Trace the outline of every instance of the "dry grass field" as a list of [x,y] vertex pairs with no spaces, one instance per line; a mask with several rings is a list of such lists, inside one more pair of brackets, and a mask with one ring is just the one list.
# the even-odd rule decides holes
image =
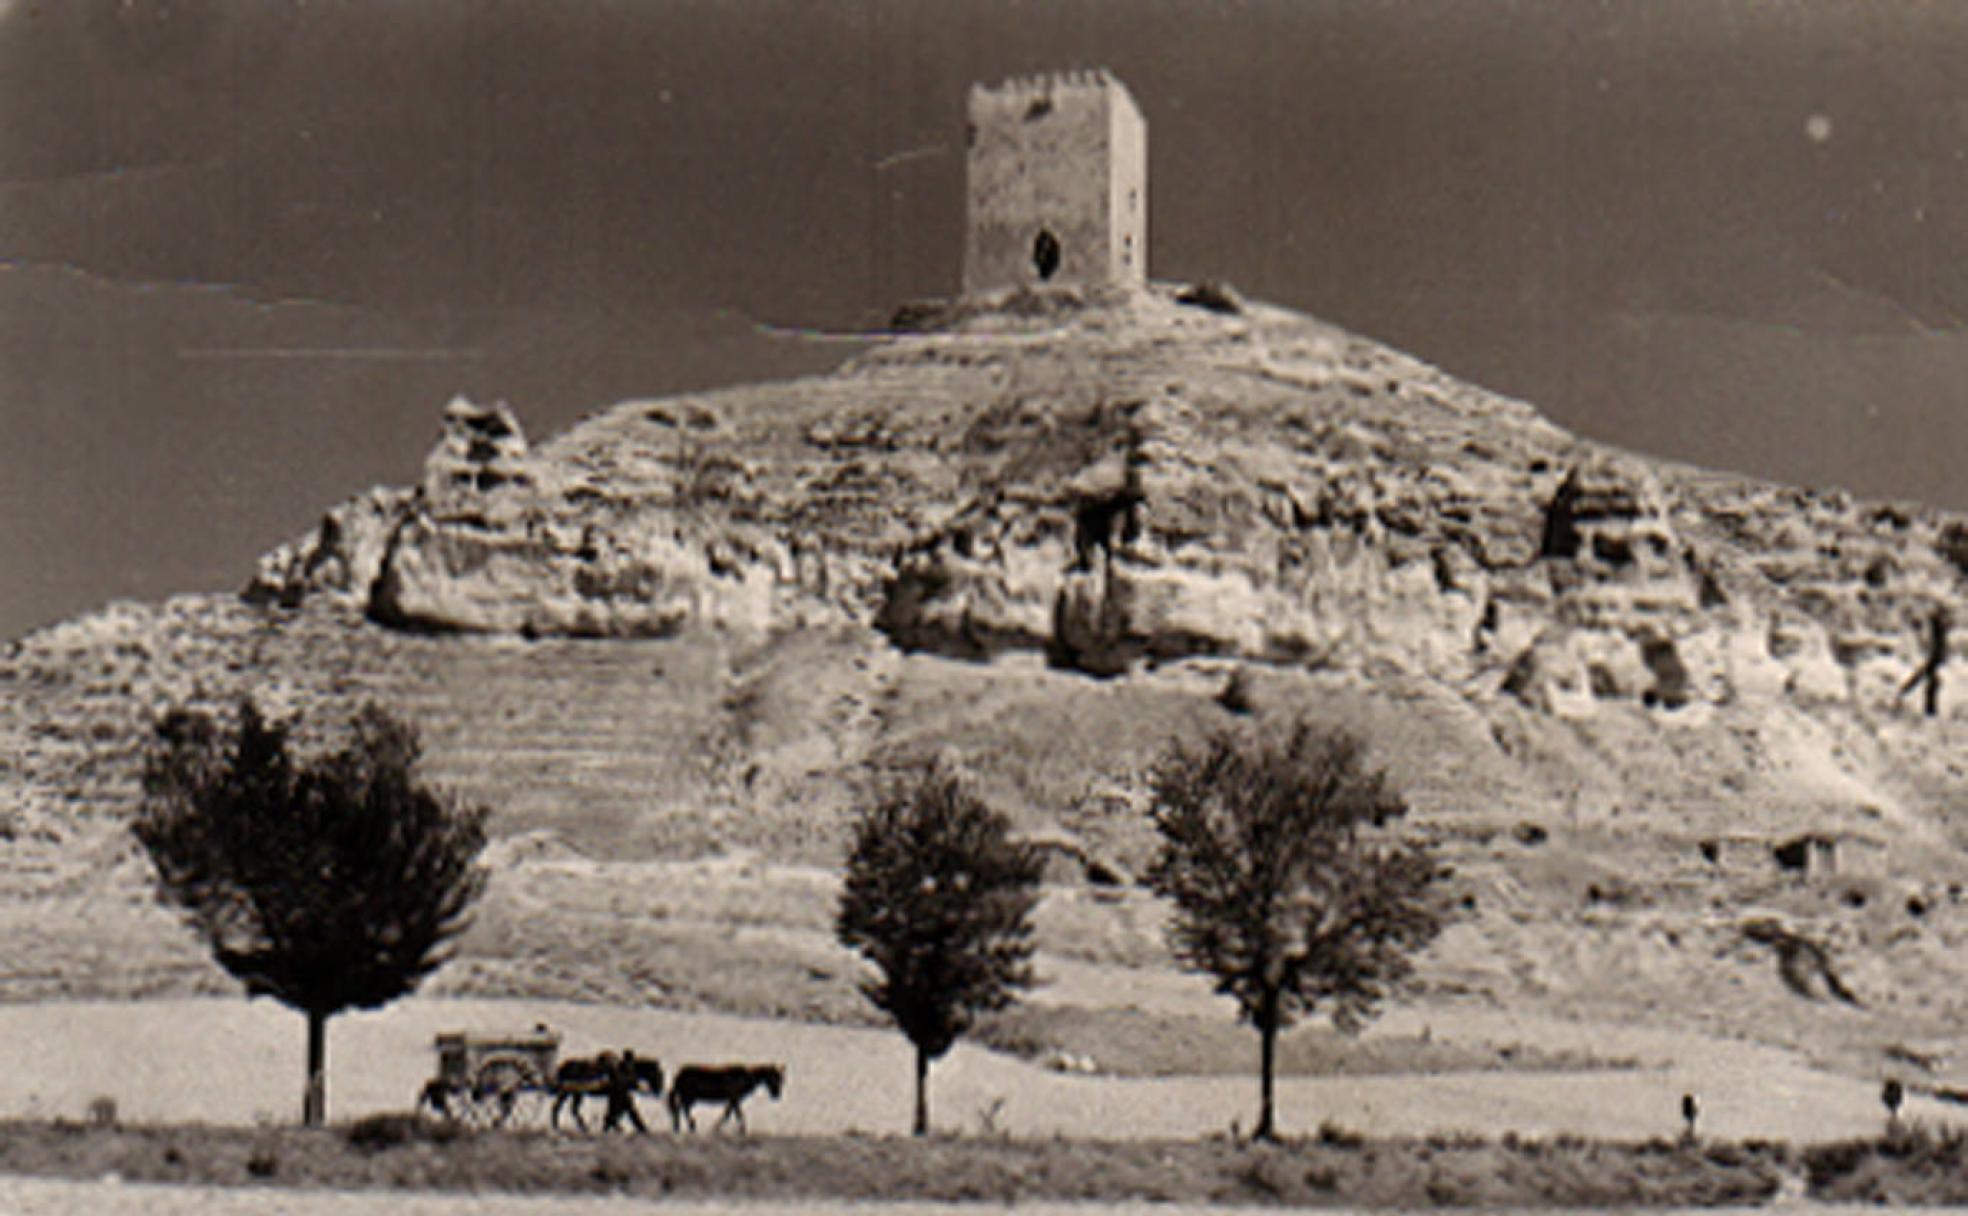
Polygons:
[[1176,1204],[1359,1205],[1375,1207],[1550,1205],[1695,1206],[1760,1202],[1776,1193],[1793,1166],[1789,1151],[1778,1145],[1589,1144],[1578,1140],[1488,1142],[1472,1139],[1366,1141],[1342,1134],[1276,1146],[1199,1142],[833,1137],[596,1139],[503,1133],[450,1135],[424,1124],[373,1122],[317,1132],[180,1127],[115,1130],[41,1124],[0,1125],[0,1167],[8,1171],[198,1184],[245,1184],[395,1191],[449,1190],[602,1193],[670,1200],[926,1200],[946,1202],[1141,1201]]

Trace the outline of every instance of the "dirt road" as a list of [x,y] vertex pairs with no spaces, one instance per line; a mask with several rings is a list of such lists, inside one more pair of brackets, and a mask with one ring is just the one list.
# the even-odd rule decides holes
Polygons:
[[[1876,1085],[1817,1071],[1787,1052],[1747,1044],[1618,1027],[1566,1027],[1479,1013],[1435,1016],[1431,1033],[1556,1043],[1569,1036],[1655,1065],[1622,1071],[1287,1078],[1278,1085],[1286,1133],[1309,1133],[1326,1120],[1375,1136],[1464,1131],[1634,1139],[1678,1134],[1681,1094],[1700,1094],[1705,1136],[1806,1141],[1875,1134],[1883,1122]],[[893,1032],[552,1002],[410,1000],[377,1013],[345,1016],[330,1024],[330,1118],[406,1108],[434,1066],[431,1039],[439,1029],[515,1030],[546,1021],[564,1035],[564,1055],[631,1046],[664,1062],[779,1061],[788,1066],[788,1087],[780,1103],[758,1098],[746,1108],[754,1129],[766,1133],[896,1132],[909,1126],[912,1058],[905,1040]],[[109,1096],[126,1122],[287,1122],[299,1108],[304,1023],[282,1006],[234,998],[0,1006],[0,1116],[81,1117],[94,1097]],[[1256,1093],[1253,1077],[1135,1079],[1057,1074],[1016,1059],[961,1044],[932,1074],[935,1121],[950,1131],[976,1131],[987,1111],[998,1129],[1019,1135],[1194,1138],[1249,1124]],[[1962,1118],[1961,1109],[1914,1099],[1905,1113],[1928,1123]]]

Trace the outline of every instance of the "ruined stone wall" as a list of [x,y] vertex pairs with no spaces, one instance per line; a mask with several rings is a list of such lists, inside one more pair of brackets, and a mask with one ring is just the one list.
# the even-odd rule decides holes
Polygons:
[[1092,287],[1142,279],[1146,236],[1145,125],[1123,86],[1104,72],[1051,75],[972,89],[968,103],[967,220],[964,291],[969,296],[1012,287],[1064,286]]

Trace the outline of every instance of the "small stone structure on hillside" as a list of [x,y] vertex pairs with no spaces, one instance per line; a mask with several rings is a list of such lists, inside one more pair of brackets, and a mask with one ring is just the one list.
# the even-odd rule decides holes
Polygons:
[[1050,286],[1107,287],[1145,283],[1147,195],[1146,123],[1125,86],[1104,70],[1055,73],[972,87],[968,98],[967,229],[963,290],[968,297],[1005,289]]

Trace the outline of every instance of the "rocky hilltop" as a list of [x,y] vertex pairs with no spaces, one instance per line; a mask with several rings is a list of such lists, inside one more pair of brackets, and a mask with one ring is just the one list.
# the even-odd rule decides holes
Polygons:
[[[140,870],[119,833],[147,723],[167,703],[223,704],[244,691],[299,709],[384,701],[424,729],[434,776],[495,808],[509,847],[499,911],[467,954],[475,984],[621,995],[622,969],[572,973],[530,885],[576,864],[671,864],[742,849],[775,864],[826,868],[838,859],[838,817],[869,763],[928,749],[950,756],[1101,897],[1058,896],[1048,949],[1131,966],[1159,959],[1152,899],[1125,886],[1148,853],[1139,777],[1160,746],[1241,715],[1313,715],[1365,732],[1459,872],[1465,917],[1432,952],[1427,981],[1437,996],[1683,1022],[1808,1045],[1861,1070],[1893,1047],[1945,1065],[1962,1012],[1964,720],[1945,646],[1937,716],[1907,682],[1933,661],[1934,621],[1964,615],[1968,521],[1924,506],[1870,503],[1653,461],[1566,433],[1535,412],[1345,331],[1220,291],[1156,289],[1107,297],[1020,295],[938,311],[821,377],[616,405],[535,447],[510,408],[453,401],[418,486],[365,493],[263,560],[244,596],[119,607],[21,639],[0,662],[0,805],[5,905],[39,942],[0,983],[16,993],[63,987],[139,934],[128,919],[91,931],[61,918],[111,898],[146,925]],[[850,981],[825,934],[825,896],[805,896],[758,955],[782,959],[786,1008],[855,1007]],[[723,952],[732,917],[751,925],[770,901],[703,915],[703,939]],[[566,888],[546,902],[609,919]],[[661,901],[677,934],[690,910]]]
[[508,408],[453,401],[418,488],[373,492],[333,510],[313,533],[267,556],[247,596],[285,606],[329,598],[391,626],[534,636],[663,637],[706,626],[760,638],[812,626],[874,627],[903,649],[977,660],[1027,650],[1062,668],[1115,676],[1141,664],[1207,655],[1310,668],[1389,666],[1444,681],[1489,681],[1546,711],[1581,714],[1595,701],[1632,700],[1671,709],[1747,696],[1805,696],[1886,709],[1925,657],[1926,622],[1961,599],[1968,570],[1968,523],[1939,512],[1775,486],[1651,462],[1565,433],[1526,406],[1456,382],[1431,367],[1304,317],[1264,306],[1189,307],[1156,292],[1088,303],[1069,293],[960,312],[932,331],[886,341],[828,376],[613,407],[535,449]]

